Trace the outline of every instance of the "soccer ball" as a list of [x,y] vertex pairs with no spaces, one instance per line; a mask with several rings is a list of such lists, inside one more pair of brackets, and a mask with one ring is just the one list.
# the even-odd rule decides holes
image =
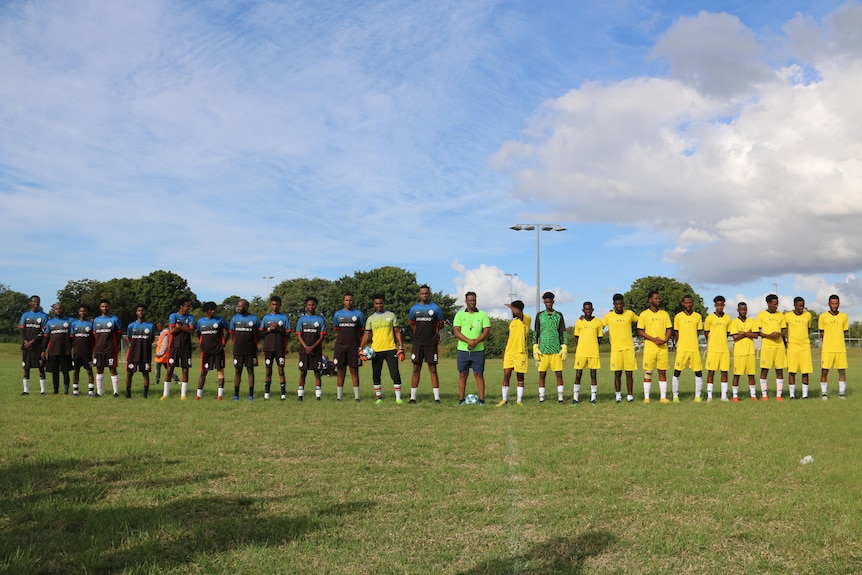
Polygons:
[[478,404],[479,400],[478,396],[475,394],[470,394],[465,397],[465,404],[469,405],[473,405]]
[[364,358],[366,360],[371,360],[375,355],[375,351],[369,346],[366,347],[362,349],[361,354]]

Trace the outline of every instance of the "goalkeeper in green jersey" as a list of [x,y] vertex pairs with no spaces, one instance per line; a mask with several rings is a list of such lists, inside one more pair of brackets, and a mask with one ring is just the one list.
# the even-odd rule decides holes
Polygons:
[[539,401],[544,403],[545,395],[545,380],[548,369],[554,370],[556,376],[558,397],[558,402],[563,403],[564,386],[562,374],[563,364],[567,356],[567,334],[563,314],[553,309],[555,297],[552,292],[545,292],[542,297],[546,310],[537,314],[533,335],[533,355],[538,364],[539,376]]

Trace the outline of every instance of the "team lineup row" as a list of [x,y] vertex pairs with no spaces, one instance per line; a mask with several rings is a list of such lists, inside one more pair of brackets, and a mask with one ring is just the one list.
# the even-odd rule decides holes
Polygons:
[[[21,316],[23,395],[29,395],[30,369],[39,369],[41,394],[46,394],[45,371],[52,373],[54,394],[59,394],[62,375],[64,395],[69,393],[71,373],[72,395],[79,395],[80,369],[87,371],[89,396],[102,396],[105,368],[109,371],[114,397],[119,397],[118,355],[124,335],[127,340],[125,396],[130,398],[133,375],[140,372],[146,398],[153,366],[158,386],[162,368],[166,369],[162,399],[169,398],[171,382],[180,379],[180,399],[186,399],[192,358],[192,337],[197,334],[200,350],[200,368],[195,399],[201,399],[209,371],[217,372],[218,399],[224,398],[226,342],[233,339],[234,401],[239,399],[243,371],[247,373],[248,399],[254,399],[255,369],[262,351],[265,368],[264,399],[269,399],[274,371],[279,379],[281,400],[286,399],[285,360],[287,341],[293,331],[299,344],[299,378],[296,398],[303,400],[308,371],[314,376],[316,400],[322,398],[321,375],[325,368],[323,345],[327,322],[317,311],[317,298],[306,297],[304,312],[292,330],[278,295],[270,299],[270,313],[259,319],[248,311],[248,300],[241,299],[230,322],[216,315],[216,303],[205,302],[200,320],[190,314],[190,300],[181,299],[163,331],[146,320],[146,305],[137,305],[136,320],[124,328],[111,312],[109,300],[99,302],[100,315],[90,320],[88,305],[79,306],[77,319],[68,318],[62,305],[54,304],[52,319],[40,307],[40,297],[30,297],[30,309]],[[728,377],[732,350],[733,366],[732,401],[739,402],[739,377],[748,376],[750,399],[757,400],[754,340],[760,338],[760,400],[768,401],[767,378],[770,369],[775,369],[775,399],[783,402],[784,370],[789,372],[789,398],[796,399],[796,373],[802,373],[801,399],[809,397],[809,376],[813,370],[809,336],[812,318],[802,298],[795,298],[792,312],[778,312],[778,296],[766,296],[767,309],[750,319],[745,302],[738,304],[735,319],[724,312],[725,298],[714,297],[715,310],[705,318],[693,310],[693,297],[684,296],[681,311],[673,319],[661,308],[661,295],[654,291],[649,293],[649,307],[638,315],[626,308],[622,294],[613,295],[613,309],[601,318],[593,317],[593,303],[584,301],[583,314],[573,325],[575,378],[572,401],[579,404],[583,371],[590,370],[590,402],[596,402],[599,347],[606,334],[610,341],[610,370],[614,373],[615,401],[622,402],[622,377],[625,372],[628,402],[634,401],[633,374],[637,367],[631,327],[643,338],[643,401],[649,404],[653,372],[657,372],[660,403],[679,402],[679,377],[687,367],[695,374],[695,402],[703,401],[703,371],[698,336],[706,336],[707,402],[713,399],[714,374],[720,372],[721,401],[728,401]],[[402,404],[399,362],[406,358],[398,317],[385,309],[385,295],[373,295],[374,312],[367,317],[355,307],[353,294],[345,293],[342,308],[333,315],[332,325],[336,333],[332,362],[337,372],[337,399],[341,401],[346,373],[350,373],[355,401],[359,401],[359,365],[370,360],[376,403],[382,403],[382,370],[385,362],[394,386],[396,403]],[[508,404],[511,373],[517,374],[516,404],[522,403],[530,347],[539,372],[539,402],[544,402],[547,371],[555,372],[558,402],[564,403],[563,365],[568,355],[569,336],[563,315],[554,308],[554,293],[543,294],[544,307],[533,324],[519,299],[506,306],[513,312],[504,355],[501,407]],[[466,388],[469,371],[473,371],[479,405],[485,402],[484,343],[490,332],[490,316],[478,309],[475,291],[465,294],[465,309],[456,313],[452,326],[457,348],[459,404],[467,403]],[[413,335],[410,403],[415,403],[423,364],[428,366],[435,402],[441,402],[437,370],[439,333],[445,319],[441,307],[430,301],[431,289],[425,285],[419,288],[418,301],[408,312]],[[839,310],[839,296],[829,297],[829,311],[819,316],[818,325],[821,335],[821,397],[827,398],[828,371],[835,368],[839,377],[839,397],[845,398],[847,358],[845,340],[850,318]],[[667,392],[668,342],[673,337],[677,341],[670,399]],[[179,367],[181,379],[173,373]]]

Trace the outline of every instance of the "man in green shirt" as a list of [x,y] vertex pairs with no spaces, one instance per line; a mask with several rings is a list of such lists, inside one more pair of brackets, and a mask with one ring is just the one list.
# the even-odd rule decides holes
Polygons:
[[477,297],[475,292],[466,292],[465,299],[466,309],[458,312],[455,317],[453,324],[455,337],[459,340],[457,347],[457,365],[459,373],[459,405],[463,405],[465,401],[467,376],[471,368],[477,384],[480,405],[484,405],[485,394],[484,369],[485,358],[484,349],[484,341],[490,333],[490,319],[486,313],[477,309]]
[[533,332],[533,349],[534,359],[538,362],[539,378],[539,402],[545,402],[545,382],[548,369],[554,371],[557,385],[558,402],[563,403],[564,386],[562,374],[563,364],[567,356],[567,332],[563,315],[553,308],[555,299],[554,293],[548,291],[543,294],[542,298],[546,309],[537,315]]

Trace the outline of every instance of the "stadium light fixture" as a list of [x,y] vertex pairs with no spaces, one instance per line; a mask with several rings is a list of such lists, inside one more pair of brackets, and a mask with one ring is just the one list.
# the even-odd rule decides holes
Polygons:
[[537,316],[541,312],[540,281],[540,235],[542,231],[552,231],[559,232],[566,231],[567,228],[557,224],[543,224],[517,224],[509,228],[515,231],[536,231],[536,312]]

